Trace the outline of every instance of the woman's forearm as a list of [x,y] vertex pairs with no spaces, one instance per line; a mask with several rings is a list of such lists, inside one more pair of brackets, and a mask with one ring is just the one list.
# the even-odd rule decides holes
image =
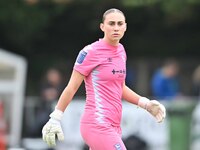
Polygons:
[[123,99],[133,104],[138,105],[138,102],[141,97],[141,96],[136,93],[124,84],[122,96],[122,100]]

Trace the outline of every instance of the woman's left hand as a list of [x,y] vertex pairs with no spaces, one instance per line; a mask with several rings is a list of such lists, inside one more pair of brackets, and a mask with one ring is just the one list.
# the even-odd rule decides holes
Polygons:
[[165,119],[166,115],[166,110],[163,104],[162,104],[156,100],[151,100],[147,103],[146,110],[155,117],[158,123],[160,123]]

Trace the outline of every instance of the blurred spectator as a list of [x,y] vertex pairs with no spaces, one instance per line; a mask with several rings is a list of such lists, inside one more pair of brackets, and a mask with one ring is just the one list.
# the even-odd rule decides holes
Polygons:
[[55,103],[56,103],[61,93],[64,88],[63,82],[63,78],[61,73],[58,69],[54,68],[50,68],[46,73],[43,79],[42,79],[40,91],[40,97],[41,101],[40,102],[39,107],[36,111],[36,118],[35,123],[32,127],[31,134],[31,136],[36,137],[41,137],[41,132],[42,128],[49,118],[49,114],[54,110]]
[[200,64],[194,71],[192,79],[193,79],[193,96],[195,96],[199,97],[199,101],[200,99]]
[[156,99],[161,100],[171,100],[177,97],[180,93],[180,89],[178,80],[177,76],[179,71],[179,65],[177,61],[173,59],[168,59],[168,60],[164,62],[163,66],[155,72],[152,78],[151,84],[152,92],[153,95]]
[[48,70],[46,74],[44,79],[43,80],[41,85],[41,89],[40,91],[41,97],[45,104],[46,103],[50,104],[54,102],[55,102],[56,99],[56,102],[63,89],[64,88],[62,76],[61,72],[58,69],[52,68]]

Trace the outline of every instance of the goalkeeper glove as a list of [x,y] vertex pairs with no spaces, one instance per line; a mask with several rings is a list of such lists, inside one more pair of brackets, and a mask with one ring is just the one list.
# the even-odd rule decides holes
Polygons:
[[42,133],[43,139],[48,145],[50,147],[56,146],[56,135],[59,141],[63,141],[64,139],[64,135],[61,127],[61,123],[60,122],[63,115],[63,112],[57,109],[55,109],[50,115],[51,118],[49,120],[44,126],[42,130]]
[[149,100],[149,99],[145,97],[141,97],[139,100],[138,105],[139,106],[144,109],[148,111],[151,115],[155,117],[158,123],[162,122],[166,116],[166,110],[164,106],[165,105],[163,105],[157,101],[155,100]]

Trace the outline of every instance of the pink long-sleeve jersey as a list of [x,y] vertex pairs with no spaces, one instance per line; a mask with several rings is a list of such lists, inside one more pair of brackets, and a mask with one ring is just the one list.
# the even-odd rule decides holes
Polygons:
[[84,83],[85,81],[86,95],[86,103],[84,113],[81,121],[82,123],[109,124],[116,126],[120,125],[122,113],[122,101],[121,103],[122,95],[122,90],[126,75],[126,54],[124,48],[122,44],[118,44],[118,46],[112,46],[108,44],[102,39],[99,40],[85,47],[80,51],[75,63],[74,69],[79,72],[85,76]]

